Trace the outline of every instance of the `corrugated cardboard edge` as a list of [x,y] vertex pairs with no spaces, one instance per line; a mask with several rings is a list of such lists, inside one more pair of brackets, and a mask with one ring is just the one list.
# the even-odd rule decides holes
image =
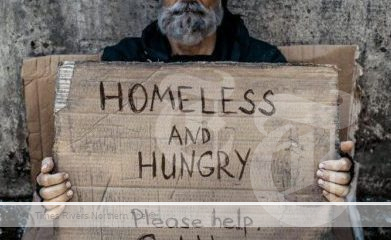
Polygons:
[[161,67],[161,68],[173,66],[190,67],[202,67],[206,66],[227,67],[234,67],[236,66],[252,68],[252,67],[262,69],[272,69],[280,67],[302,67],[323,68],[327,68],[335,70],[337,74],[341,69],[337,65],[329,64],[324,64],[302,63],[263,63],[239,62],[221,61],[207,62],[203,61],[191,62],[170,62],[166,63],[162,62],[105,62],[83,61],[75,61],[74,64],[80,66],[97,65],[108,66],[106,65],[121,66],[130,66],[157,67]]
[[[360,55],[359,46],[356,46],[355,65],[353,81],[352,92],[354,97],[351,103],[350,112],[350,119],[358,119],[354,122],[350,122],[352,123],[348,129],[348,136],[351,140],[355,140],[355,134],[358,129],[358,123],[359,115],[362,109],[361,100],[362,94],[362,90],[359,86],[358,81],[364,75],[363,68],[358,62]],[[353,228],[354,235],[356,239],[364,239],[364,235],[363,228],[361,222],[360,214],[355,206],[349,206],[348,210],[351,223],[355,226],[362,226]],[[356,197],[360,164],[357,162],[355,162],[354,167],[354,174],[350,188],[350,192],[346,198],[348,202],[356,202]],[[354,157],[354,152],[352,154]]]
[[[355,141],[355,134],[358,129],[358,121],[361,110],[361,103],[362,91],[357,83],[363,74],[363,68],[357,61],[360,56],[359,46],[355,45],[327,45],[317,46],[316,49],[312,46],[304,45],[298,45],[293,49],[289,47],[279,47],[290,62],[294,57],[293,62],[305,62],[312,58],[311,60],[317,63],[321,62],[325,60],[320,54],[321,50],[333,48],[338,49],[339,47],[343,48],[347,48],[354,52],[354,62],[344,62],[344,64],[353,64],[351,73],[352,81],[350,86],[341,85],[340,89],[352,95],[349,110],[349,126],[340,133],[340,140],[350,140]],[[356,193],[360,164],[356,162],[354,168],[355,175],[353,176],[350,193],[347,197],[347,201],[352,202],[356,202]],[[351,222],[357,226],[360,226],[360,220],[358,210],[353,206],[349,206],[349,215]],[[363,233],[362,228],[353,228],[354,234],[357,239],[363,239]],[[337,60],[341,62],[344,56]],[[354,156],[354,151],[351,155]]]
[[66,107],[69,94],[75,66],[75,62],[69,61],[65,61],[59,68],[58,73],[58,77],[56,83],[56,94],[54,108],[54,113],[58,112],[65,107]]
[[52,144],[54,137],[54,116],[53,112],[54,108],[56,81],[59,66],[62,61],[100,61],[100,55],[95,54],[93,55],[56,55],[37,57],[33,57],[24,59],[21,71],[21,76],[23,83],[23,90],[26,108],[26,115],[28,134],[28,144],[30,157],[31,175],[31,181],[35,184],[36,178],[40,171],[41,162],[44,157],[52,156]]
[[[286,57],[289,62],[298,63],[307,63],[309,62],[319,64],[328,64],[332,63],[337,65],[340,64],[339,69],[346,69],[340,72],[339,90],[343,91],[353,96],[353,100],[350,102],[350,106],[348,114],[350,117],[349,127],[342,129],[340,133],[340,141],[350,140],[355,141],[355,133],[358,128],[358,116],[361,110],[360,102],[361,92],[357,84],[360,76],[363,74],[362,68],[357,61],[359,57],[359,47],[356,45],[296,45],[292,46],[284,46],[278,47]],[[351,77],[352,81],[348,82],[342,80],[347,77]],[[344,54],[339,53],[341,48],[346,53]],[[350,60],[352,55],[354,55],[354,61]],[[327,51],[327,55],[323,54]]]
[[356,46],[355,65],[354,73],[353,74],[353,79],[356,81],[353,81],[352,92],[354,97],[351,103],[350,119],[357,119],[357,121],[351,123],[351,126],[348,131],[348,135],[350,139],[355,140],[355,133],[358,129],[358,117],[362,109],[361,100],[362,94],[362,90],[359,86],[358,83],[359,79],[363,76],[364,72],[363,71],[363,67],[359,64],[357,60],[359,59],[360,55],[359,46]]

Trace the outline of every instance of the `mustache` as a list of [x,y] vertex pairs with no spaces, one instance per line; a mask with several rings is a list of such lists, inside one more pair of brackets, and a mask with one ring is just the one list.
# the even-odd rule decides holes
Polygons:
[[212,9],[206,7],[197,1],[193,0],[183,1],[185,0],[174,3],[174,5],[167,7],[162,6],[159,10],[158,19],[158,24],[162,33],[186,45],[193,45],[199,43],[204,38],[214,32],[221,23],[224,15],[224,10],[221,4]]
[[171,7],[165,9],[171,13],[171,15],[176,16],[182,15],[186,13],[191,13],[196,14],[202,16],[206,15],[208,13],[208,9],[200,3],[197,1],[190,1],[182,2],[184,1],[179,1]]

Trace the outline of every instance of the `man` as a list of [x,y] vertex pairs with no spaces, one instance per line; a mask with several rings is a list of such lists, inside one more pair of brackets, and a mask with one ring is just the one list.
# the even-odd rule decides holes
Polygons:
[[118,45],[106,48],[102,57],[103,61],[140,61],[144,62],[149,61],[173,62],[178,61],[224,61],[247,62],[286,62],[284,57],[277,48],[269,44],[250,37],[248,31],[240,17],[232,14],[225,8],[219,0],[186,1],[168,0],[163,0],[159,12],[158,21],[155,21],[144,30],[141,38],[127,38],[121,41]]
[[[285,58],[275,46],[250,37],[248,31],[240,17],[231,14],[226,7],[226,1],[216,0],[162,0],[159,10],[158,19],[144,30],[141,38],[126,38],[117,45],[106,48],[102,56],[102,61],[138,61],[145,62],[210,61],[260,62],[276,63],[282,63],[286,62]],[[329,201],[344,201],[344,197],[348,194],[351,177],[349,172],[353,164],[347,157],[342,159],[323,162],[319,167],[317,174],[319,178],[319,186],[324,189],[323,194]],[[41,186],[40,195],[46,202],[64,202],[70,200],[73,195],[68,174],[64,173],[50,174],[54,165],[52,159],[48,158],[42,161],[42,172],[37,178],[37,182]],[[348,154],[353,150],[353,142],[343,142],[341,146],[341,151]],[[48,215],[57,214],[63,211],[64,205],[47,210]]]

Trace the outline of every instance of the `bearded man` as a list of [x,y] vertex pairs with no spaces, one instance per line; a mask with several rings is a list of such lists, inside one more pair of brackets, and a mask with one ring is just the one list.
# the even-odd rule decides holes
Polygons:
[[[117,45],[105,48],[101,60],[105,61],[167,62],[204,61],[264,62],[271,63],[286,63],[285,58],[277,48],[265,42],[252,38],[240,17],[229,12],[226,6],[226,1],[218,0],[161,0],[159,9],[158,20],[149,25],[143,32],[141,38],[125,38]],[[319,178],[319,186],[324,189],[323,194],[329,201],[343,201],[348,194],[351,177],[350,172],[353,163],[348,157],[340,159],[323,162],[319,167],[317,174]],[[45,201],[56,202],[64,202],[70,200],[73,195],[68,174],[64,173],[51,174],[54,165],[51,158],[43,159],[41,173],[37,178],[37,182],[41,186],[40,195]],[[341,151],[348,154],[353,150],[353,142],[343,142],[341,146]],[[48,211],[49,215],[56,215],[63,210],[65,206],[60,206]]]
[[127,38],[123,40],[117,45],[105,48],[102,58],[103,61],[139,61],[144,62],[148,61],[157,62],[198,61],[220,61],[286,63],[285,58],[276,47],[264,42],[251,37],[241,18],[229,12],[226,7],[226,0],[162,0],[159,7],[158,20],[149,25],[143,32],[141,38]]

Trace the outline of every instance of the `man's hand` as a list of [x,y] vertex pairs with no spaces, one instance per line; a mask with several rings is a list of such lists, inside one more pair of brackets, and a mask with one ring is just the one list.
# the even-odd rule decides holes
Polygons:
[[[66,173],[62,173],[50,174],[54,167],[54,163],[52,158],[45,158],[42,162],[41,168],[41,172],[36,179],[38,184],[42,187],[39,192],[40,197],[46,202],[66,202],[70,200],[73,196],[73,192],[71,189],[71,184],[69,180],[69,175]],[[65,207],[66,206],[44,205],[47,210],[45,214],[48,219],[53,219],[62,213]]]
[[[351,177],[350,171],[353,164],[349,158],[343,158],[338,160],[333,160],[322,162],[319,166],[319,170],[317,171],[317,175],[319,178],[318,185],[324,189],[323,194],[328,201],[333,202],[344,202],[345,198],[348,194],[350,189],[349,185],[351,181]],[[349,154],[353,151],[354,143],[350,141],[346,142],[342,142],[340,147],[342,152]]]

